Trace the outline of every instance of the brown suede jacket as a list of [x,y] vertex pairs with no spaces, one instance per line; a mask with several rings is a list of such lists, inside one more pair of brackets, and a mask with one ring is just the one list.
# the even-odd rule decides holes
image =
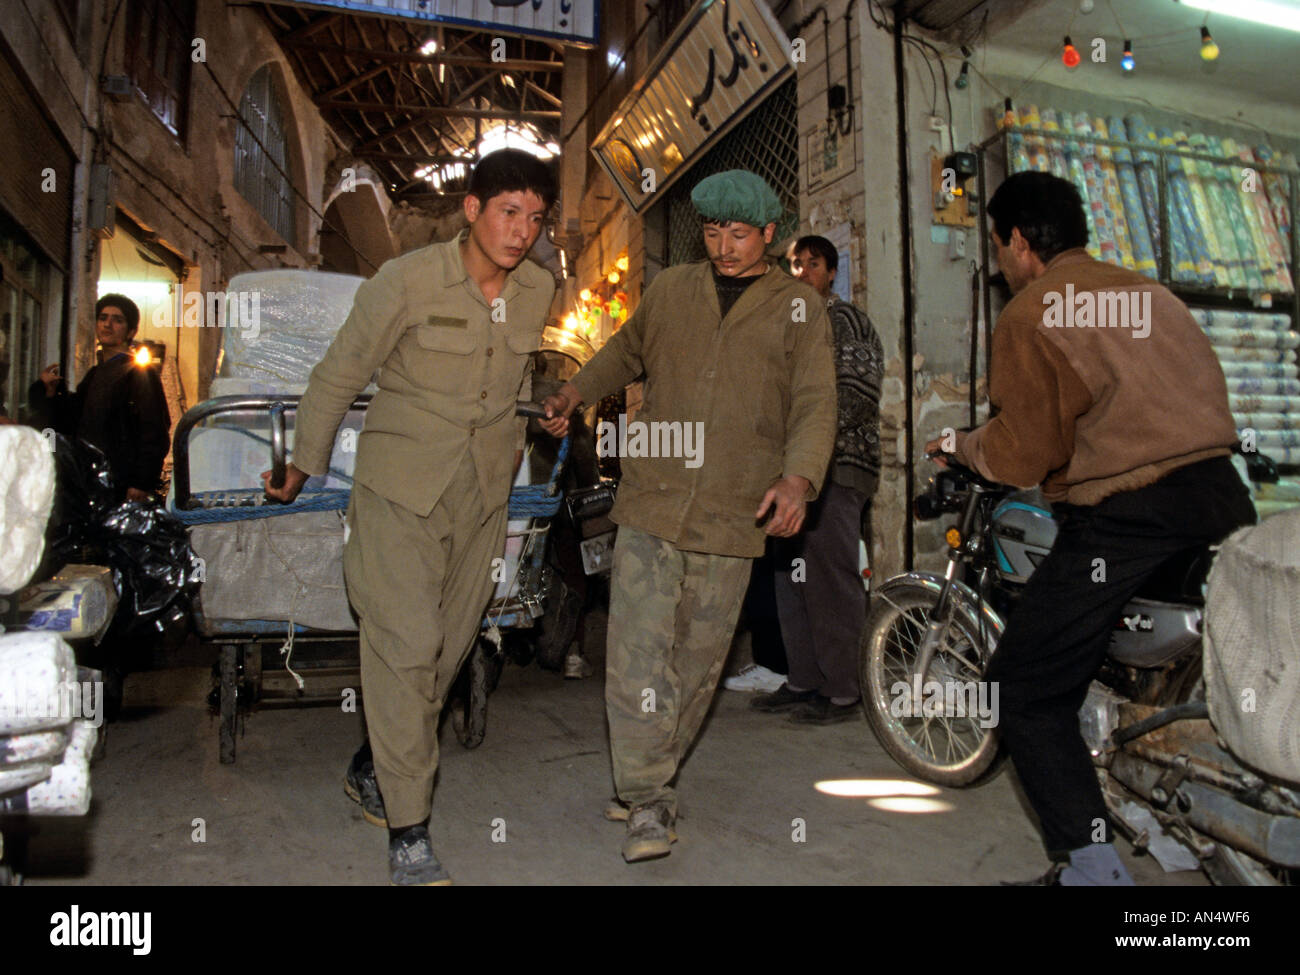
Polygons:
[[1209,342],[1184,305],[1163,286],[1135,272],[1093,260],[1080,248],[1063,252],[1047,263],[1045,273],[1016,295],[998,318],[991,349],[990,399],[996,415],[965,438],[958,457],[992,480],[1024,487],[1042,484],[1047,500],[1093,506],[1112,494],[1147,486],[1174,469],[1211,457],[1228,455],[1236,439],[1223,372]]

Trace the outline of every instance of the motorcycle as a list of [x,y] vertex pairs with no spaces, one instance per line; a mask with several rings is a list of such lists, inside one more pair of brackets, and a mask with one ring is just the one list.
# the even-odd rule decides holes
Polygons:
[[[1095,763],[1109,812],[1137,850],[1151,853],[1169,869],[1201,868],[1214,884],[1294,884],[1300,867],[1300,784],[1255,774],[1224,747],[1209,719],[1202,673],[1203,584],[1213,558],[1208,548],[1167,563],[1123,610],[1113,629],[1108,655],[1080,710],[1081,733]],[[864,710],[878,740],[901,766],[928,783],[963,788],[992,779],[1003,763],[997,728],[997,688],[982,680],[1007,618],[1026,582],[1051,549],[1058,529],[1039,494],[989,482],[972,471],[951,463],[916,500],[915,516],[922,521],[957,513],[958,523],[946,531],[948,564],[944,573],[908,572],[877,586],[862,640],[859,661]]]

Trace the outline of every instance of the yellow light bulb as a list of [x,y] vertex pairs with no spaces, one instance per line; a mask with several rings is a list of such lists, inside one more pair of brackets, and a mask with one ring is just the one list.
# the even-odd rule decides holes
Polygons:
[[607,275],[607,280],[612,284],[618,284],[620,277],[618,270],[613,270]]
[[134,361],[137,366],[147,366],[151,363],[152,359],[151,353],[147,346],[142,345],[134,352]]
[[590,302],[592,297],[592,293],[590,289],[583,288],[580,292],[579,298],[584,302]]
[[629,269],[629,258],[625,255],[621,255],[616,261],[615,266],[618,271],[625,272]]
[[1201,45],[1200,54],[1203,60],[1208,61],[1217,60],[1220,50],[1207,28],[1202,26],[1200,30],[1201,36]]

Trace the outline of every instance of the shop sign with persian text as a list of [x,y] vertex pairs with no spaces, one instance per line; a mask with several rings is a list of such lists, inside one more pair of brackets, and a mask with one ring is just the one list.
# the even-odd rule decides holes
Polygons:
[[591,149],[634,211],[641,212],[793,70],[788,39],[765,3],[760,0],[702,0],[681,24],[647,72],[596,137]]

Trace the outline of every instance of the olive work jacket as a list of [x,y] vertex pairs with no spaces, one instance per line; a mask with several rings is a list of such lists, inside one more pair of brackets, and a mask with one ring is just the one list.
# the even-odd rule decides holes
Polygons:
[[643,405],[631,422],[597,429],[598,452],[625,447],[619,456],[623,474],[611,519],[667,540],[679,550],[755,558],[763,553],[766,533],[754,516],[766,491],[782,476],[801,475],[813,485],[809,500],[815,498],[828,471],[836,430],[836,382],[830,326],[825,304],[814,289],[773,267],[750,285],[722,319],[710,262],[706,260],[665,269],[652,281],[633,315],[572,381],[588,404],[643,377]]
[[308,474],[325,474],[340,420],[379,368],[378,389],[367,410],[363,431],[358,439],[354,479],[376,493],[424,518],[433,509],[465,454],[471,455],[488,516],[508,501],[515,449],[522,445],[523,422],[514,418],[516,399],[530,397],[531,354],[537,350],[555,289],[553,276],[527,258],[508,275],[495,308],[488,303],[477,283],[467,274],[458,248],[464,232],[454,240],[428,246],[391,260],[358,288],[351,312],[322,359],[313,369],[296,418],[294,464]]

